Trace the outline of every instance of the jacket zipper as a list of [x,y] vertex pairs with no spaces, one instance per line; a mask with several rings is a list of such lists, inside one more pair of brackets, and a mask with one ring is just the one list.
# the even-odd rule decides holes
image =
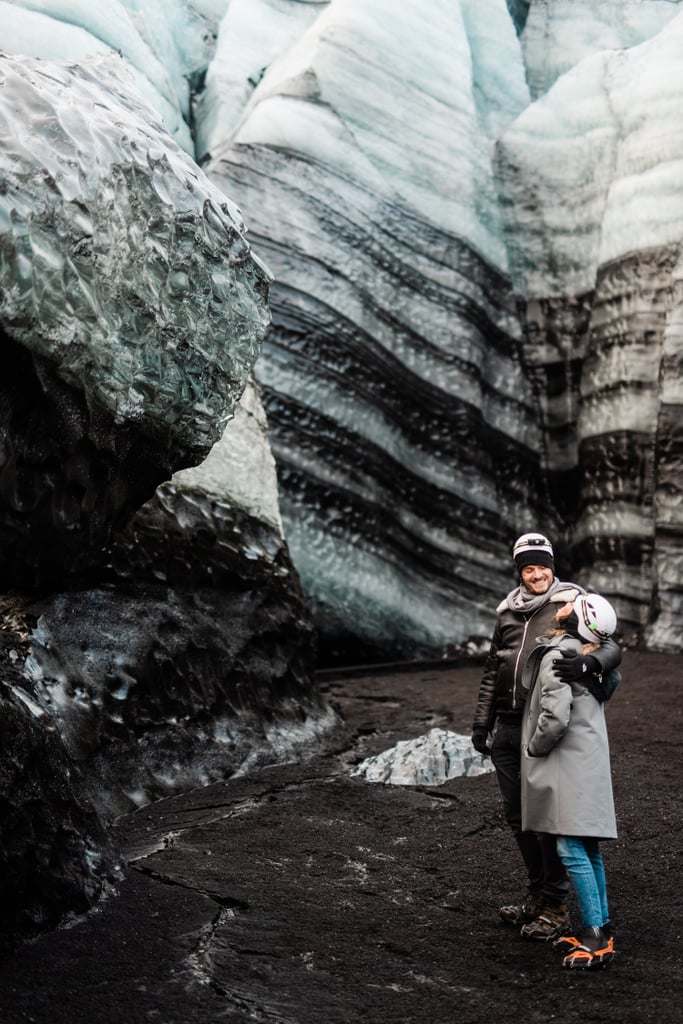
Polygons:
[[517,692],[517,680],[519,663],[525,643],[528,629],[531,619],[527,619],[525,623],[522,642],[520,645],[514,668],[513,681],[512,704],[514,710],[517,706],[516,696]]

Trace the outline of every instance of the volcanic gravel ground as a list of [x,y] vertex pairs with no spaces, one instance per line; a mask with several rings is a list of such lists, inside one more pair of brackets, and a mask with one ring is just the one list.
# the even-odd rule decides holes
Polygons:
[[89,915],[19,951],[0,965],[0,1020],[5,1024],[199,1024],[255,1022],[266,1024],[465,1024],[522,1020],[527,1024],[606,1022],[665,1024],[682,1020],[680,806],[683,657],[625,652],[622,683],[607,708],[620,839],[603,846],[618,953],[609,969],[584,973],[562,970],[556,949],[526,940],[498,919],[497,906],[522,895],[525,881],[515,846],[504,821],[494,774],[455,780],[436,787],[398,787],[366,782],[350,773],[360,760],[437,726],[468,734],[481,671],[474,665],[388,669],[323,676],[320,684],[345,715],[349,731],[339,752],[307,763],[278,766],[163,801],[119,819],[114,832],[127,864],[118,888]]

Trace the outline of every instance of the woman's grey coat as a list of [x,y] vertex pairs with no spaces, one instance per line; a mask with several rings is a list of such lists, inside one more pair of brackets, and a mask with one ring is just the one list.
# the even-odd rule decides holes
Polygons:
[[564,634],[556,637],[539,637],[539,646],[529,657],[524,681],[530,688],[523,717],[521,774],[522,794],[522,827],[529,831],[599,839],[615,839],[617,835],[611,779],[609,748],[603,703],[599,703],[580,682],[564,683],[555,675],[552,666],[554,658],[562,656],[558,647],[582,652],[582,642]]

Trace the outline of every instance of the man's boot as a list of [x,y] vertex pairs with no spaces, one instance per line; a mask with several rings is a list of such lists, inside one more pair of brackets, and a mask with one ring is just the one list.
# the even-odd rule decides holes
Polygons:
[[522,903],[516,904],[505,905],[499,908],[499,913],[501,918],[504,922],[516,925],[521,925],[532,921],[542,912],[544,904],[544,899],[542,894],[537,891],[530,890],[526,895]]
[[540,941],[553,941],[570,932],[570,925],[567,904],[553,904],[545,900],[541,912],[536,918],[522,926],[521,931],[522,938]]

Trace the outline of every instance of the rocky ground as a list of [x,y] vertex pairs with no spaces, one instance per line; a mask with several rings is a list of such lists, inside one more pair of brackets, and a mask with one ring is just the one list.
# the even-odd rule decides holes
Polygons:
[[579,974],[561,970],[555,949],[526,941],[497,919],[497,906],[524,891],[520,863],[502,816],[494,775],[455,780],[437,787],[390,787],[353,777],[351,770],[361,759],[437,726],[468,733],[481,669],[443,666],[326,676],[321,684],[346,717],[349,733],[339,753],[302,764],[279,766],[161,802],[118,820],[115,834],[127,862],[120,885],[93,913],[21,950],[0,964],[0,1020],[5,1024],[215,1024],[481,1024],[519,1018],[527,1024],[606,1022],[667,1024],[682,1019],[680,801],[683,658],[626,652],[621,685],[608,708],[620,839],[604,849],[619,954],[608,970]]

